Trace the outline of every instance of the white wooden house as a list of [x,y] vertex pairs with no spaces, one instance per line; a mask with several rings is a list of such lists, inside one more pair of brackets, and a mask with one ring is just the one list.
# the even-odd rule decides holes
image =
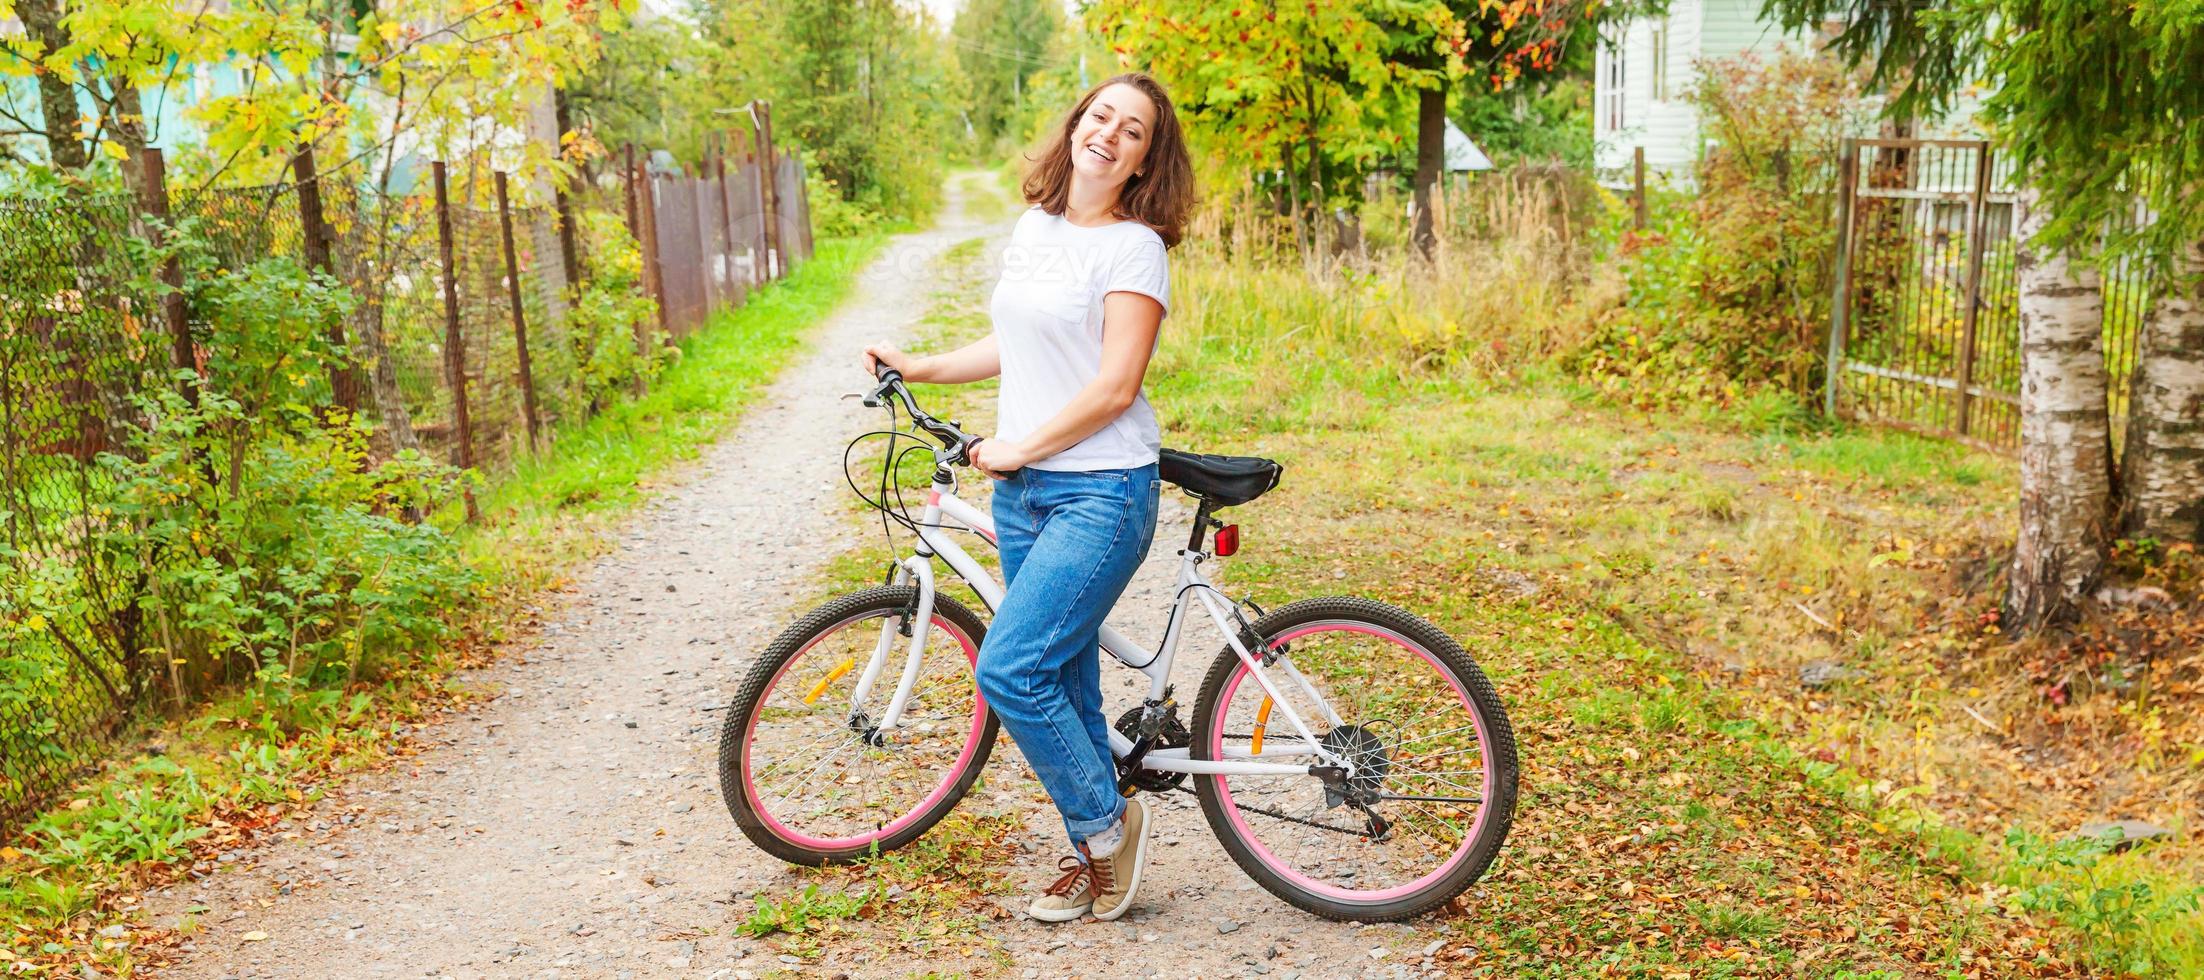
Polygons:
[[1628,181],[1635,148],[1643,145],[1649,175],[1685,177],[1703,150],[1696,114],[1688,99],[1698,61],[1732,57],[1745,52],[1771,53],[1787,41],[1779,28],[1760,19],[1761,0],[1671,0],[1668,14],[1609,25],[1596,56],[1594,119],[1595,165],[1606,182]]
[[[1762,0],[1671,0],[1668,14],[1605,26],[1595,65],[1594,164],[1602,183],[1620,187],[1631,182],[1634,150],[1643,146],[1649,178],[1686,182],[1707,148],[1690,96],[1699,63],[1750,54],[1769,60],[1783,47],[1807,51],[1812,44],[1803,34],[1788,34],[1760,16]],[[1971,87],[1961,92],[1952,110],[1941,119],[1918,121],[1914,135],[1927,138],[1980,139],[1984,135],[1973,123],[1982,93]],[[1960,191],[1973,184],[1972,166],[1946,173],[1922,173],[1923,189]],[[1868,113],[1857,136],[1878,135]]]

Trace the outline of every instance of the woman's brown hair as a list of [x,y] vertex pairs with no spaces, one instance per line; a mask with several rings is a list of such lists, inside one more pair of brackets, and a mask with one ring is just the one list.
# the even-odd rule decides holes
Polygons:
[[1146,95],[1157,107],[1143,173],[1129,177],[1121,189],[1114,213],[1118,218],[1139,221],[1156,231],[1168,248],[1177,245],[1194,203],[1194,179],[1188,148],[1171,100],[1159,82],[1145,73],[1131,72],[1108,78],[1088,91],[1066,115],[1052,143],[1040,149],[1022,182],[1023,198],[1051,215],[1061,216],[1067,208],[1072,174],[1071,137],[1077,125],[1100,92],[1114,84],[1130,85]]

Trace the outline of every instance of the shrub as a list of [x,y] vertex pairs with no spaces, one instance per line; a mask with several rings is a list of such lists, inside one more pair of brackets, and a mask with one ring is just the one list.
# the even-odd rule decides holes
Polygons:
[[121,444],[80,466],[81,505],[69,524],[69,560],[40,562],[10,551],[5,557],[0,607],[16,643],[0,681],[0,700],[30,707],[30,716],[97,716],[88,706],[98,696],[127,708],[141,695],[162,688],[178,705],[219,685],[247,680],[265,668],[318,682],[340,681],[427,648],[446,635],[448,611],[468,600],[471,581],[450,541],[434,527],[403,523],[393,514],[450,494],[458,474],[410,453],[378,466],[367,466],[367,424],[333,409],[328,377],[337,355],[325,331],[352,303],[346,291],[288,259],[270,259],[233,271],[219,269],[184,229],[177,254],[195,267],[187,302],[205,325],[208,358],[202,375],[185,372],[131,396],[130,424],[116,426]]
[[637,329],[653,325],[657,306],[642,290],[642,258],[640,246],[617,215],[588,209],[580,214],[588,268],[570,310],[570,334],[579,385],[588,403],[588,413],[593,415],[656,374],[673,352],[662,345],[637,345]]
[[839,185],[819,167],[807,162],[805,170],[807,200],[810,207],[814,233],[818,237],[855,237],[877,229],[889,219],[878,206],[877,193],[868,201],[846,200]]
[[2193,934],[2204,899],[2204,888],[2174,886],[2139,871],[2135,862],[2113,854],[2121,842],[2117,830],[2093,837],[2043,838],[2017,826],[2009,831],[2003,846],[2009,859],[2000,874],[2004,884],[2013,888],[2007,903],[2020,911],[2052,915],[2084,936],[2083,955],[2106,974],[2140,976],[2185,975],[2187,966],[2170,961],[2180,956],[2174,936]]
[[[1592,342],[1576,361],[1613,393],[1631,400],[1712,398],[1727,402],[1756,387],[1774,386],[1802,397],[1815,390],[1820,340],[1827,321],[1837,145],[1863,119],[1857,75],[1828,60],[1786,50],[1765,64],[1750,55],[1702,63],[1692,94],[1708,144],[1694,172],[1697,193],[1686,203],[1663,209],[1652,229],[1615,232],[1621,302],[1601,316]],[[1641,384],[1647,375],[1665,376],[1668,384]]]

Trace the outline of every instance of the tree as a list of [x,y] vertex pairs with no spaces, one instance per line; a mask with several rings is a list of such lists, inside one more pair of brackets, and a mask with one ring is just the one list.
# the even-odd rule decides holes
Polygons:
[[[2112,496],[2106,374],[2102,343],[2102,293],[2095,275],[2064,251],[2024,245],[2016,256],[2022,352],[2020,519],[2005,603],[2005,623],[2028,627],[2066,617],[2099,581],[2109,540]],[[2036,191],[2023,195],[2017,234],[2025,243],[2036,240],[2052,216]]]
[[61,72],[45,64],[45,55],[69,47],[68,33],[61,22],[60,0],[22,0],[15,12],[24,25],[26,39],[36,44],[36,50],[6,49],[28,64],[36,78],[41,114],[39,128],[48,144],[48,160],[57,171],[78,172],[89,164],[90,157],[81,135],[83,121],[77,102],[75,89]]
[[2153,305],[2141,328],[2137,367],[2132,379],[2129,423],[2122,457],[2120,534],[2131,537],[2152,537],[2164,542],[2204,542],[2204,289],[2198,282],[2204,275],[2204,238],[2186,244],[2173,260],[2173,278]]
[[[1127,67],[1142,67],[1169,85],[1193,140],[1213,170],[1248,175],[1275,172],[1304,251],[1321,244],[1322,228],[1306,219],[1357,193],[1354,175],[1397,157],[1413,124],[1398,93],[1409,85],[1432,84],[1459,71],[1458,29],[1444,5],[1436,2],[1346,2],[1317,4],[1207,3],[1196,0],[1103,0],[1088,9],[1089,22]],[[1426,41],[1437,67],[1422,67],[1403,56]]]
[[[2094,586],[2112,530],[2115,500],[2123,503],[2125,531],[2194,540],[2204,488],[2204,355],[2198,355],[2193,311],[2199,274],[2194,246],[2204,232],[2197,149],[2204,134],[2204,23],[2191,4],[2154,1],[2112,6],[2087,0],[1947,0],[1923,4],[1889,4],[1874,0],[1768,0],[1765,12],[1792,28],[1810,28],[1836,17],[1848,23],[1833,47],[1855,61],[1873,59],[1876,78],[1896,87],[1890,112],[1910,116],[1920,107],[1942,108],[1975,76],[1993,86],[1985,107],[2027,188],[2022,229],[2023,456],[2020,536],[2008,578],[2007,625],[2024,630],[2069,614]],[[2101,323],[2087,262],[2109,258],[2145,260],[2171,273],[2169,289],[2148,317],[2137,372],[2129,457],[2121,487],[2111,485]],[[2139,197],[2153,214],[2140,233],[2121,234]],[[2077,439],[2104,443],[2067,452]]]
[[1471,91],[1498,93],[1562,69],[1573,38],[1589,41],[1588,14],[1598,6],[1596,0],[1456,0],[1445,5],[1448,17],[1426,21],[1436,29],[1443,25],[1447,33],[1431,38],[1431,43],[1450,47],[1458,65],[1438,63],[1424,43],[1410,43],[1411,58],[1427,69],[1417,89],[1417,150],[1413,189],[1415,217],[1412,238],[1427,259],[1436,249],[1434,190],[1442,175],[1446,105],[1453,75],[1445,69],[1458,68],[1470,79]]
[[2204,305],[2199,302],[2204,276],[2204,79],[2204,18],[2193,3],[2146,3],[2112,6],[2065,0],[1984,0],[1953,15],[1956,30],[1983,24],[1992,32],[2000,88],[1986,100],[1986,111],[2004,133],[2023,167],[2042,176],[2043,202],[2051,217],[2042,235],[2048,243],[2094,252],[2105,260],[2139,262],[2160,273],[2163,283],[2141,326],[2127,432],[2116,489],[2118,534],[2170,542],[2204,542]]
[[[37,74],[44,94],[50,78],[70,85],[67,102],[90,105],[86,142],[117,161],[131,190],[143,191],[142,149],[155,138],[171,150],[176,175],[200,185],[286,180],[299,146],[312,147],[325,176],[367,170],[377,191],[388,191],[402,152],[457,158],[494,149],[523,181],[556,165],[556,148],[513,141],[544,92],[594,59],[601,27],[618,27],[620,4],[578,0],[272,0],[255,4],[179,4],[166,0],[115,0],[99,3],[34,0],[23,7],[33,21],[52,13],[51,26],[0,43],[14,57],[0,60],[0,75]],[[364,353],[386,433],[399,448],[417,447],[382,339],[381,302],[394,222],[389,193],[351,194],[362,182],[355,177],[325,182],[337,205],[358,211],[338,224],[337,260],[363,294],[350,323],[356,349]],[[227,73],[236,84],[187,106],[182,116],[197,133],[154,133],[142,109],[142,92],[163,92],[199,72]],[[47,122],[49,140],[81,125]],[[53,158],[67,166],[66,149],[58,146]]]
[[975,150],[985,152],[994,148],[1006,137],[1017,139],[1027,115],[1025,107],[1029,81],[1036,70],[1048,64],[1047,53],[1052,39],[1065,27],[1061,4],[1050,0],[970,0],[958,11],[949,35],[961,76],[964,118],[971,127]]

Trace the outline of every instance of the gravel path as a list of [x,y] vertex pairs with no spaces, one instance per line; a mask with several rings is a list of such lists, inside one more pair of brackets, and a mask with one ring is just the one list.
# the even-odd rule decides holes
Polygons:
[[[672,488],[634,517],[615,548],[545,607],[542,630],[466,681],[501,695],[426,732],[421,754],[332,790],[294,840],[244,853],[220,875],[152,895],[149,908],[165,923],[196,907],[198,927],[170,975],[185,977],[625,977],[900,976],[926,971],[932,964],[846,942],[812,964],[789,964],[771,943],[733,935],[759,891],[783,893],[795,877],[737,834],[717,794],[715,750],[721,709],[756,651],[818,597],[800,589],[844,537],[840,447],[872,414],[838,395],[863,383],[851,360],[866,340],[900,336],[934,291],[934,259],[959,240],[1007,235],[1007,223],[967,216],[957,184],[938,227],[898,238],[757,409]],[[1013,915],[981,927],[1006,956],[983,963],[1002,976],[1416,975],[1430,936],[1404,926],[1362,927],[1323,922],[1277,902],[1239,873],[1212,839],[1191,796],[1158,797],[1160,846],[1140,906],[1122,922],[1047,926]],[[1176,554],[1192,513],[1168,493],[1155,547],[1114,623],[1143,642],[1160,635]],[[1042,806],[1028,820],[1034,887],[1053,877],[1061,824]],[[1216,638],[1193,632],[1176,671],[1180,691],[1192,692]],[[1031,789],[1015,751],[998,751],[990,777],[999,799]],[[1105,672],[1122,704],[1137,703],[1136,672]],[[1005,908],[1022,908],[1024,895],[1003,895]]]

